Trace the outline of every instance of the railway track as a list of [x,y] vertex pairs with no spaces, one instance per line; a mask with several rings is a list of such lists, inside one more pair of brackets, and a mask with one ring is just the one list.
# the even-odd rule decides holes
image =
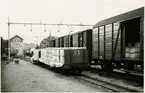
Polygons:
[[[42,64],[41,66],[48,69],[60,74],[65,76],[77,79],[85,82],[90,83],[98,87],[98,86],[103,88],[107,90],[107,91],[114,92],[142,92],[142,90],[129,88],[130,87],[123,86],[116,84],[108,82],[105,81],[100,79],[94,78],[89,75],[83,74],[85,73],[80,74],[72,73],[63,73],[63,71],[57,69],[49,68],[46,66]],[[88,71],[87,72],[88,74]]]
[[112,78],[110,77],[122,79],[125,80],[129,81],[127,82],[132,82],[140,86],[143,86],[143,79],[144,77],[140,75],[130,74],[123,72],[125,73],[114,71],[113,72],[108,74],[101,69],[97,68],[90,68],[90,72],[93,73],[97,73],[102,76],[107,77],[108,77]]
[[[112,83],[104,81],[104,80],[94,78],[89,75],[87,75],[83,73],[79,75],[77,75],[73,73],[74,74],[70,73],[66,73],[68,74],[62,72],[61,70],[56,69],[52,69],[47,66],[43,64],[39,64],[40,66],[53,71],[57,73],[59,73],[68,77],[74,78],[79,80],[86,81],[84,82],[90,83],[103,88],[111,92],[142,92],[142,90],[136,89],[132,89],[128,87],[119,85],[117,84]],[[90,72],[86,71],[88,73],[94,74],[98,72],[100,72],[98,73],[104,76],[106,75],[107,78],[108,74],[107,76],[106,73],[98,69],[91,69],[91,71]],[[115,77],[113,76],[117,77],[117,76],[111,74],[112,77]],[[119,76],[118,76],[119,79],[121,77]],[[124,79],[126,79],[125,77]]]
[[141,92],[141,91],[134,89],[130,89],[126,87],[121,86],[114,84],[106,82],[101,80],[95,79],[85,75],[81,75],[83,76],[78,76],[75,78],[83,80],[87,82],[89,82],[97,86],[103,87],[104,88],[111,92]]

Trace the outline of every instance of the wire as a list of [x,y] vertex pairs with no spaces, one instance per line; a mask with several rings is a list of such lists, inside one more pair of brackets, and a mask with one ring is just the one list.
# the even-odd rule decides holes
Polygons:
[[63,23],[57,24],[46,24],[39,22],[41,23],[21,23],[11,22],[8,24],[18,24],[22,25],[20,24],[25,25],[23,24],[28,25],[54,25],[55,27],[55,25],[68,26],[68,25],[75,26],[93,26],[95,25],[85,24],[80,23],[82,24],[61,24]]

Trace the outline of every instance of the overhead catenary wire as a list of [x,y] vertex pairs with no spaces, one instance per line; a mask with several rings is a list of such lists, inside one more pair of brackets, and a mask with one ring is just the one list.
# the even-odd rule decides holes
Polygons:
[[[46,33],[46,25],[56,26],[60,27],[58,26],[93,26],[95,25],[85,24],[61,24],[63,23],[55,24],[41,23],[42,22],[38,23],[28,23],[14,22],[10,22],[10,18],[8,16],[8,24],[7,22],[8,26],[8,39],[9,45],[8,43],[9,47],[9,52],[8,50],[9,59],[10,61],[10,25],[13,25],[11,24],[16,25],[14,24],[18,25],[22,25],[27,26],[25,25],[30,25],[30,30],[32,33],[32,25],[44,25],[45,26],[45,30],[44,30]],[[51,35],[51,30],[50,32],[50,37]]]
[[95,25],[85,24],[80,23],[82,24],[61,24],[63,23],[57,24],[53,24],[41,23],[25,23],[13,22],[9,22],[10,26],[12,24],[17,24],[22,25],[20,24],[25,25],[50,25],[54,26],[52,25],[57,26],[55,25],[60,26],[93,26]]

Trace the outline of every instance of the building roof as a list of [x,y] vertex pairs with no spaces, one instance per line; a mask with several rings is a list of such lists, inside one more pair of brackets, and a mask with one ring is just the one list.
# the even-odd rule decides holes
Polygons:
[[95,25],[93,28],[97,28],[96,27],[105,25],[119,21],[123,21],[135,18],[139,17],[144,16],[144,7],[142,7],[137,9],[121,14],[110,18],[109,18],[101,21],[96,24]]
[[21,36],[16,35],[9,40],[11,40],[17,37],[21,39],[22,40],[24,39],[20,37]]

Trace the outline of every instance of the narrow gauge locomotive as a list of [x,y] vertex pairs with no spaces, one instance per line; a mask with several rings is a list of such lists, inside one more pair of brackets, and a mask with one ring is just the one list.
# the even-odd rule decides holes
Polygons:
[[85,47],[81,47],[77,48],[73,47],[74,48],[51,48],[37,49],[33,51],[33,55],[31,59],[33,63],[40,63],[38,62],[44,63],[44,64],[54,68],[58,68],[67,69],[70,71],[76,71],[78,73],[82,72],[83,70],[87,70],[89,67],[90,66],[88,58],[88,53],[86,48]]
[[88,56],[90,64],[92,64],[101,65],[102,69],[104,69],[106,71],[112,71],[114,66],[117,68],[121,68],[123,64],[123,68],[127,71],[134,69],[135,65],[140,65],[142,70],[143,68],[143,56],[144,46],[143,48],[144,41],[143,36],[144,30],[143,26],[144,14],[144,7],[137,9],[120,15],[109,18],[99,22],[91,29],[86,30],[73,34],[61,37],[54,40],[51,40],[51,47],[86,47],[88,51],[89,57]]

